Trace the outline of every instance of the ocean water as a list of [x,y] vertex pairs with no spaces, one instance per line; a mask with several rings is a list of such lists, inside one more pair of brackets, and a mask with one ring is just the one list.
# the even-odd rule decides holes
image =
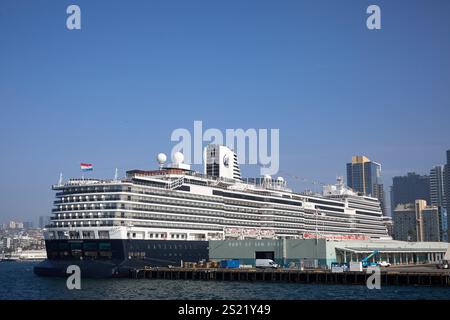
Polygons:
[[69,300],[80,299],[89,300],[112,299],[124,300],[131,299],[154,299],[158,300],[175,299],[199,300],[208,299],[220,300],[225,299],[247,300],[251,299],[276,300],[293,299],[299,300],[322,299],[344,300],[353,299],[362,299],[366,300],[375,299],[389,300],[398,299],[450,299],[450,288],[415,286],[384,286],[379,290],[369,290],[365,286],[351,285],[324,285],[289,283],[200,281],[135,279],[82,279],[81,290],[68,290],[66,286],[66,280],[61,278],[45,278],[36,276],[33,272],[33,266],[37,263],[29,262],[1,262],[0,267],[0,300],[20,300],[65,299]]

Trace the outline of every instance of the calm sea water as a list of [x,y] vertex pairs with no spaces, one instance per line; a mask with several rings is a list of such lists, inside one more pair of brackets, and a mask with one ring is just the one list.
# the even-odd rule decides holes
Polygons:
[[428,287],[403,287],[385,286],[378,290],[369,290],[365,286],[345,285],[324,285],[289,283],[239,282],[191,281],[177,280],[119,279],[83,279],[81,290],[67,290],[64,279],[36,277],[33,272],[34,263],[26,262],[2,262],[0,266],[0,300],[17,299],[90,299],[94,300],[107,299],[231,299],[347,299],[450,299],[450,288]]

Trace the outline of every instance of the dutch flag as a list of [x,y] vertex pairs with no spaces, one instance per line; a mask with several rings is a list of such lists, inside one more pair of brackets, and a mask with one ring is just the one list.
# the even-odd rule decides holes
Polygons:
[[93,171],[93,165],[91,164],[81,163],[80,165],[80,169],[83,171]]

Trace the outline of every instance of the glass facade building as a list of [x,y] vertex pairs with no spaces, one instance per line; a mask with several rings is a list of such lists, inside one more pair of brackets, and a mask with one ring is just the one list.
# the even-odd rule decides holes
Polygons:
[[415,203],[417,199],[424,200],[428,203],[431,203],[430,198],[430,177],[426,175],[419,175],[413,172],[414,173],[409,173],[405,176],[398,176],[393,178],[393,184],[391,190],[391,207],[394,211],[398,204],[402,204]]
[[[446,195],[450,195],[450,154],[450,150],[447,150],[446,154],[447,156],[447,162],[444,168],[444,191]],[[449,227],[450,225],[450,196],[449,197],[447,202],[446,200],[447,224]],[[448,235],[448,239],[450,239],[450,235]]]
[[385,215],[385,205],[384,188],[381,177],[381,165],[368,159],[366,156],[352,156],[352,163],[347,163],[347,186],[351,188],[356,192],[358,192],[368,196],[376,197],[380,202],[381,208]]

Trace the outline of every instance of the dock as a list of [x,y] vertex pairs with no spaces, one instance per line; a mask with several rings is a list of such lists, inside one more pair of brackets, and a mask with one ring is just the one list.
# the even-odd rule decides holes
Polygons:
[[[365,272],[344,272],[334,273],[329,270],[308,270],[286,269],[230,269],[212,268],[208,269],[204,268],[145,268],[135,270],[130,272],[130,278],[141,279],[189,280],[212,281],[242,281],[253,282],[257,281],[264,282],[282,282],[312,284],[333,284],[356,285],[366,285],[366,280],[372,275]],[[429,286],[450,287],[450,273],[445,271],[423,272],[391,270],[381,270],[381,285],[408,285]]]

